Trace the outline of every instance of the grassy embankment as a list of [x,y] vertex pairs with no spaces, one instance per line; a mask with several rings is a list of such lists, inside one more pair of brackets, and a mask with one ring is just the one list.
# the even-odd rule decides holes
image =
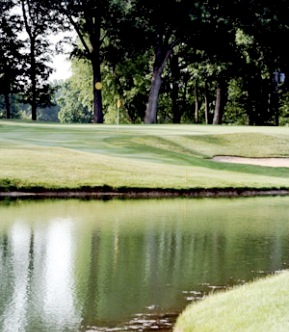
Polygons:
[[221,292],[217,294],[211,295],[199,302],[189,305],[179,317],[174,327],[174,332],[226,332],[242,332],[246,331],[257,332],[282,332],[289,331],[289,299],[288,295],[289,283],[289,272],[287,271],[278,275],[267,277],[261,280],[250,283],[225,292]]
[[54,189],[112,188],[171,189],[226,189],[231,188],[272,189],[289,188],[289,174],[288,169],[215,162],[209,159],[217,155],[228,155],[250,157],[289,157],[289,128],[261,127],[209,126],[195,125],[133,125],[129,126],[87,125],[72,125],[29,123],[10,121],[0,121],[0,188],[7,191],[14,190],[35,189],[39,190]]

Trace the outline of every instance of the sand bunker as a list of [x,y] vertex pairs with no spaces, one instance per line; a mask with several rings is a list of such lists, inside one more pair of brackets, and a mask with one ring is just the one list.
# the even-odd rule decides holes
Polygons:
[[287,158],[246,158],[242,157],[224,156],[217,156],[213,157],[213,161],[222,162],[236,163],[243,164],[247,164],[263,166],[274,167],[289,167],[289,157]]

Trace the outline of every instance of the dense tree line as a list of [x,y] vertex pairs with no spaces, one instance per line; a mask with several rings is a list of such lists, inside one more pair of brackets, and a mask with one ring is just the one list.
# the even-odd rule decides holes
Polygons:
[[[0,116],[6,118],[17,117],[29,113],[32,120],[45,119],[52,121],[110,123],[117,121],[128,123],[195,123],[218,124],[225,123],[259,125],[283,125],[289,123],[289,104],[288,83],[284,79],[288,70],[288,51],[286,41],[289,34],[288,14],[289,8],[284,0],[262,2],[247,0],[219,1],[157,0],[64,0],[59,2],[35,0],[0,0]],[[52,70],[50,65],[54,54],[49,41],[51,35],[68,30],[75,32],[76,40],[66,41],[74,45],[71,53],[72,65],[72,77],[66,81],[52,84],[48,80]]]

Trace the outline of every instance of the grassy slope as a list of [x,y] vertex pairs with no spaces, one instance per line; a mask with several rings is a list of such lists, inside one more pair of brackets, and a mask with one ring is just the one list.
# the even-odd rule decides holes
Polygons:
[[94,187],[107,185],[112,187],[171,188],[183,189],[196,188],[226,188],[230,187],[267,188],[289,188],[289,169],[220,163],[209,160],[215,155],[229,155],[251,157],[289,157],[289,128],[260,127],[207,126],[185,125],[138,125],[124,126],[88,125],[71,125],[28,123],[9,121],[0,121],[0,187],[8,189],[10,185],[19,188],[39,187],[48,188],[79,188],[83,186]]
[[179,317],[174,328],[174,332],[221,332],[226,331],[235,332],[244,331],[261,332],[265,331],[272,332],[284,332],[289,330],[289,299],[288,295],[289,279],[289,272],[287,271],[278,275],[262,279],[228,291],[212,295],[197,303],[188,306],[185,310]]

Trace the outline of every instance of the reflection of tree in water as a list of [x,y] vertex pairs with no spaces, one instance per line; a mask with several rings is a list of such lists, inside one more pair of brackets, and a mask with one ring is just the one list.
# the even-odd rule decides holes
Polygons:
[[[11,249],[9,245],[9,239],[7,234],[5,233],[0,233],[0,288],[1,292],[0,297],[0,317],[3,317],[3,313],[5,309],[5,305],[10,302],[11,295],[8,290],[11,289],[11,283],[13,280],[12,276],[12,272],[10,264],[11,260]],[[0,326],[1,328],[1,323]]]
[[7,234],[1,234],[0,232],[0,245],[1,257],[1,261],[5,260],[7,259],[8,251],[8,238]]
[[[116,232],[101,232],[92,236],[90,270],[85,309],[85,314],[83,322],[84,326],[111,326],[120,324],[126,316],[128,321],[133,323],[130,316],[135,312],[143,312],[143,317],[170,315],[177,311],[175,304],[184,301],[183,289],[209,291],[238,283],[242,280],[252,279],[255,275],[251,273],[253,266],[256,271],[264,268],[267,272],[271,271],[271,261],[269,253],[272,249],[271,243],[268,247],[252,234],[252,238],[243,238],[236,236],[230,239],[223,231],[209,231],[205,233],[184,233],[181,227],[168,230],[165,224],[158,229],[148,228],[143,232],[122,233],[120,229]],[[285,248],[278,250],[280,255]],[[151,306],[154,311],[147,310]]]
[[[52,331],[57,331],[57,327],[52,324],[59,323],[67,331],[97,327],[97,329],[120,326],[135,326],[146,320],[167,324],[173,320],[174,315],[190,301],[198,298],[205,292],[213,291],[218,287],[230,285],[254,278],[261,270],[267,272],[282,268],[283,262],[288,262],[289,252],[287,220],[280,222],[265,219],[263,209],[256,212],[261,221],[248,220],[242,215],[238,223],[225,210],[209,214],[203,213],[196,216],[192,211],[184,212],[183,206],[177,209],[173,205],[171,211],[175,214],[156,213],[153,208],[148,214],[143,213],[148,209],[146,204],[138,204],[139,216],[132,213],[123,215],[116,210],[117,218],[109,216],[86,225],[82,215],[87,206],[83,204],[78,223],[73,218],[56,222],[51,218],[45,227],[31,226],[30,222],[19,228],[15,222],[7,229],[0,229],[0,318],[8,309],[14,319],[11,303],[20,299],[25,309],[23,317],[28,320],[27,325],[30,330],[37,328],[42,331]],[[50,276],[57,279],[61,285],[53,285]],[[55,306],[47,311],[47,303]],[[71,313],[77,318],[72,321]],[[25,290],[21,298],[21,289]],[[3,323],[0,319],[0,330]],[[61,286],[65,278],[66,283]]]
[[96,231],[91,234],[90,247],[90,252],[89,257],[90,257],[88,270],[87,283],[86,293],[84,298],[84,302],[82,310],[82,326],[94,326],[96,322],[96,319],[98,315],[98,307],[97,309],[98,304],[97,300],[99,299],[98,289],[97,284],[98,286],[98,259],[99,249],[98,251],[99,243],[99,237]]
[[29,256],[28,273],[28,292],[30,295],[31,291],[31,280],[33,275],[34,269],[34,232],[32,227],[31,230],[29,241]]
[[15,225],[7,233],[1,234],[1,251],[0,256],[4,258],[1,262],[0,269],[1,290],[0,305],[0,331],[13,330],[24,330],[26,319],[26,312],[28,305],[28,294],[27,289],[29,281],[28,275],[29,257],[29,238],[30,236],[28,228]]

